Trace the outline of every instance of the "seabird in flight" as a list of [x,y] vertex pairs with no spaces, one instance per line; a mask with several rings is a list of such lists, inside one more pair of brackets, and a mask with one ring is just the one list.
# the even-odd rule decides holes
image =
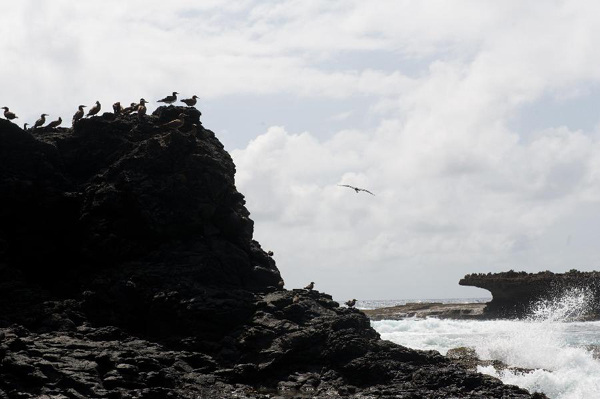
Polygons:
[[82,109],[86,107],[85,105],[79,105],[78,110],[74,115],[72,120],[72,124],[74,124],[84,116],[84,109]]
[[178,129],[182,127],[185,123],[185,118],[186,114],[182,113],[180,113],[177,119],[175,119],[167,123],[162,125],[162,127]]
[[47,114],[41,114],[41,116],[35,123],[33,127],[33,129],[35,129],[42,126],[46,121],[45,116],[50,116]]
[[189,99],[185,99],[179,100],[182,102],[186,104],[186,105],[191,107],[196,105],[198,97],[195,95],[194,95]]
[[88,117],[96,115],[100,110],[101,109],[101,105],[99,101],[96,101],[96,104],[91,108],[90,109],[87,114]]
[[356,299],[351,299],[353,300],[349,300],[344,303],[350,308],[353,308],[354,307],[356,303]]
[[12,120],[18,118],[15,114],[16,113],[11,112],[8,107],[1,107],[1,109],[4,109],[4,116],[5,116],[7,120]]
[[180,94],[176,92],[173,92],[171,96],[168,96],[162,99],[157,101],[158,102],[162,102],[167,104],[171,104],[177,101],[177,94]]
[[62,118],[60,116],[58,119],[49,123],[46,127],[49,128],[55,128],[59,126],[62,122]]
[[374,194],[368,190],[360,188],[355,187],[350,185],[338,185],[338,186],[351,188],[351,189],[355,190],[356,193],[360,193],[358,192],[362,191],[366,192],[374,196],[376,195]]
[[311,290],[314,288],[314,282],[312,282],[305,287],[303,288],[310,291]]

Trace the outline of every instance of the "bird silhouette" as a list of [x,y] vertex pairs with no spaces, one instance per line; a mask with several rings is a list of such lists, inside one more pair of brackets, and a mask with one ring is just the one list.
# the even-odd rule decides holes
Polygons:
[[376,195],[374,194],[368,190],[361,188],[356,187],[349,185],[339,185],[337,186],[343,187],[347,187],[352,189],[355,190],[356,193],[360,193],[358,192],[362,191],[366,192],[374,196]]
[[173,92],[171,96],[166,96],[166,97],[162,99],[157,101],[158,102],[162,102],[167,104],[171,104],[175,102],[177,99],[177,94],[180,94],[177,92]]
[[47,114],[41,114],[41,116],[34,124],[33,129],[35,129],[42,126],[46,121],[45,116],[50,116]]
[[84,109],[82,109],[86,107],[85,105],[79,105],[78,110],[74,115],[72,121],[72,123],[73,125],[82,118],[83,118],[84,114]]
[[59,126],[62,122],[62,118],[60,116],[58,119],[49,123],[46,127],[49,128],[55,128]]
[[5,115],[6,119],[11,120],[18,118],[15,114],[16,113],[11,112],[8,107],[1,107],[0,109],[4,109],[4,117]]
[[101,109],[101,105],[99,101],[96,101],[95,105],[90,108],[86,116],[88,116],[88,117],[96,115]]
[[189,99],[183,99],[179,101],[184,103],[188,106],[192,106],[196,105],[198,97],[195,95],[194,95]]

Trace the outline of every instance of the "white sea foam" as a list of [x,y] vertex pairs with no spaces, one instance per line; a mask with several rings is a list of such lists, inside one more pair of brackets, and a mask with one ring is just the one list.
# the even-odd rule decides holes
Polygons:
[[573,290],[557,300],[541,302],[533,308],[532,316],[526,320],[511,321],[507,320],[479,321],[424,319],[410,319],[395,321],[388,320],[372,322],[373,326],[383,338],[412,348],[437,350],[444,354],[450,349],[462,346],[468,346],[474,348],[480,358],[501,360],[509,365],[533,369],[531,373],[517,374],[510,371],[499,373],[492,367],[480,368],[480,371],[497,377],[509,384],[514,384],[533,391],[542,391],[551,398],[562,399],[577,399],[600,398],[600,361],[594,358],[589,346],[600,346],[600,322],[566,322],[578,318],[585,314],[589,300],[589,292],[582,290]]

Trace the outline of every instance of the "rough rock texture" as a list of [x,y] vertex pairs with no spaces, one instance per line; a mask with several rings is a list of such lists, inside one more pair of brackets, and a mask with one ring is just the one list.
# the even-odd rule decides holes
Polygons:
[[421,303],[408,303],[401,305],[372,309],[362,311],[372,320],[397,320],[414,317],[421,318],[433,317],[443,319],[483,319],[483,311],[486,306],[486,303],[450,303],[425,302]]
[[468,347],[459,347],[448,350],[446,355],[448,359],[472,371],[476,371],[478,367],[483,367],[492,366],[498,372],[510,371],[514,374],[526,374],[536,371],[532,369],[510,366],[499,360],[483,360],[478,357],[475,349]]
[[551,301],[571,292],[584,293],[589,297],[588,306],[584,313],[577,313],[572,316],[587,319],[600,319],[600,272],[579,272],[575,270],[559,275],[548,271],[533,274],[512,271],[494,274],[469,274],[459,281],[459,285],[479,287],[490,291],[493,297],[484,310],[484,316],[490,318],[520,318],[530,314],[533,306],[541,301]]
[[[117,117],[109,113],[78,122],[73,129],[41,129],[27,133],[8,121],[0,120],[0,398],[264,398],[282,395],[297,397],[414,398],[532,398],[526,391],[470,371],[433,352],[416,351],[381,340],[361,311],[341,307],[328,295],[314,291],[280,289],[281,277],[273,259],[252,239],[253,223],[234,184],[235,165],[213,133],[201,126],[197,109],[164,106],[139,122],[136,116]],[[187,121],[180,131],[160,126],[184,111]]]

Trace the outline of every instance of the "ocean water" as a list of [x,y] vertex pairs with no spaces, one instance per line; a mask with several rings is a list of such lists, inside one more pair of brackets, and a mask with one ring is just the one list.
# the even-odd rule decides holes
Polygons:
[[497,377],[506,383],[541,392],[554,399],[581,399],[600,398],[600,321],[589,322],[577,321],[586,315],[591,296],[584,290],[574,290],[552,301],[541,302],[533,308],[530,316],[523,320],[491,320],[487,321],[424,319],[386,320],[371,322],[383,338],[411,348],[440,351],[443,355],[450,349],[463,346],[473,347],[481,359],[500,360],[509,365],[531,369],[529,373],[497,372],[492,366],[480,367],[478,371]]

